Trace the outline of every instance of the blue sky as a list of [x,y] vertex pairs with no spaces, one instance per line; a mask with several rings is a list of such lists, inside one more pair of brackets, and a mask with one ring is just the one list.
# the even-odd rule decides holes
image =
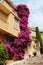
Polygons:
[[13,3],[17,5],[20,4],[26,4],[30,10],[30,11],[29,24],[29,26],[34,27],[38,26],[41,31],[43,31],[43,0],[12,0]]

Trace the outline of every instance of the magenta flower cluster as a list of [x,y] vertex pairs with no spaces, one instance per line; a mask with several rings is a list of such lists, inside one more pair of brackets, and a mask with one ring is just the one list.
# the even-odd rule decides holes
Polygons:
[[[15,39],[14,42],[15,47],[17,50],[16,51],[16,55],[17,55],[16,58],[23,58],[24,56],[24,48],[26,48],[30,39],[30,31],[28,27],[28,18],[30,13],[29,10],[26,5],[20,4],[22,5],[18,5],[17,8],[17,13],[20,19],[20,31],[18,35],[18,39]],[[17,52],[18,52],[19,53],[17,53]],[[15,55],[14,56],[15,58]]]
[[18,5],[17,8],[17,13],[20,19],[20,32],[18,34],[18,38],[15,38],[14,40],[10,45],[6,43],[8,42],[4,41],[4,45],[5,45],[8,51],[11,55],[12,58],[17,58],[22,59],[24,56],[24,48],[26,48],[30,39],[30,31],[28,27],[28,18],[30,13],[29,10],[26,5],[20,4],[22,5]]

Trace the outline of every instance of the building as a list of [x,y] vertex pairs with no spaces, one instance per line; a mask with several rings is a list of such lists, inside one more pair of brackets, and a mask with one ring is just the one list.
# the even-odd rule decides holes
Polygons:
[[[29,27],[30,31],[31,31],[31,35],[30,35],[32,40],[34,40],[36,37],[36,33],[35,28]],[[43,41],[43,32],[40,31],[40,34]]]
[[[29,27],[29,28],[31,32],[30,36],[31,40],[30,40],[29,44],[25,50],[25,53],[24,58],[31,58],[35,56],[40,56],[41,55],[40,52],[40,43],[36,38],[36,33],[35,28]],[[40,34],[43,41],[43,32],[40,32]],[[30,52],[30,50],[31,50],[31,51]],[[34,56],[34,54],[35,54],[35,55]]]
[[43,32],[40,32],[42,40],[43,40]]
[[7,38],[8,40],[8,36],[10,38],[18,37],[18,34],[20,30],[19,25],[19,18],[16,11],[15,12],[16,5],[15,5],[9,0],[0,0],[0,39],[6,39]]
[[31,34],[30,35],[32,40],[36,38],[36,35],[35,28],[29,27],[29,28],[31,32]]

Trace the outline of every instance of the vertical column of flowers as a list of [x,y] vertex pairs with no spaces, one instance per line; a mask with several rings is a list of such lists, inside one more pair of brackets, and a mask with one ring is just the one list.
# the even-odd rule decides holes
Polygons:
[[14,57],[23,58],[24,56],[24,50],[22,50],[26,47],[27,47],[29,39],[30,39],[30,31],[28,27],[28,18],[30,13],[29,10],[26,5],[20,4],[22,5],[18,5],[17,8],[17,13],[20,19],[20,31],[18,35],[18,39],[15,39],[14,42],[16,53],[15,52]]

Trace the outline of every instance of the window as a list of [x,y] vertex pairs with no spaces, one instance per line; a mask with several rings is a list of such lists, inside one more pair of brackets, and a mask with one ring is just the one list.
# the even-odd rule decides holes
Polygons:
[[14,24],[14,28],[17,29],[18,29],[18,22],[15,18]]

